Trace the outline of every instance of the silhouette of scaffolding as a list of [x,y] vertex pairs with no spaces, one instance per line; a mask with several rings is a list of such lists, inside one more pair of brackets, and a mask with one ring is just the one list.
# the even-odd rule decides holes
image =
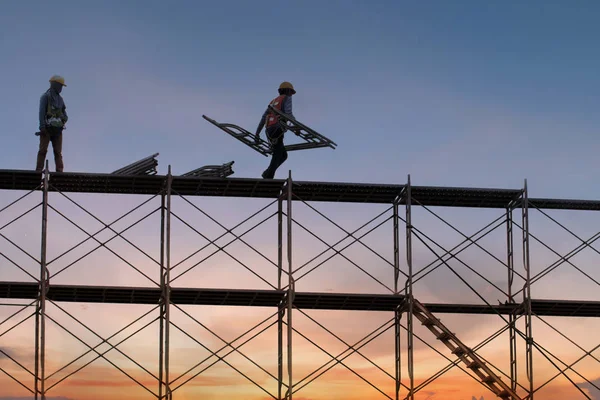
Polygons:
[[[180,176],[166,175],[131,175],[68,173],[50,173],[47,166],[43,172],[0,170],[0,190],[26,191],[23,196],[0,209],[0,213],[8,213],[13,206],[27,197],[42,194],[39,204],[0,227],[0,236],[3,240],[0,252],[3,262],[29,275],[32,281],[0,281],[0,298],[27,301],[10,317],[16,317],[35,309],[26,318],[0,332],[0,337],[30,318],[35,318],[35,366],[32,370],[0,348],[4,358],[26,372],[28,380],[20,379],[3,367],[0,371],[33,395],[35,399],[44,399],[53,388],[97,359],[103,358],[157,399],[175,399],[177,391],[218,362],[225,363],[272,399],[289,399],[335,366],[342,366],[370,386],[381,398],[414,400],[415,395],[450,370],[458,368],[501,399],[534,399],[536,392],[558,377],[566,377],[586,398],[590,398],[566,373],[570,372],[600,391],[596,384],[575,369],[575,363],[567,364],[535,339],[533,325],[535,320],[552,327],[543,317],[552,316],[600,318],[600,301],[546,300],[532,298],[531,286],[561,265],[569,264],[599,286],[598,280],[578,268],[570,259],[587,247],[599,253],[592,245],[600,236],[600,232],[584,240],[548,214],[548,210],[600,211],[600,201],[529,198],[526,181],[521,189],[501,189],[412,186],[409,175],[407,183],[395,185],[294,181],[291,176],[282,180]],[[106,248],[153,283],[150,287],[97,286],[54,284],[52,279],[75,263],[51,274],[47,266],[57,259],[47,260],[48,216],[50,209],[76,226],[101,247]],[[103,221],[70,197],[71,193],[92,193],[146,195],[151,197],[126,214],[157,198],[161,204],[151,213],[160,215],[160,257],[156,259],[124,237],[123,232],[138,223],[141,219],[118,231],[112,226],[121,218],[109,223]],[[173,283],[216,253],[225,253],[267,285],[270,289],[215,289],[174,287]],[[383,289],[384,293],[337,293],[296,291],[296,284],[335,256],[343,258]],[[228,342],[184,310],[183,305],[269,307],[274,310],[270,317]],[[530,243],[537,238],[529,231],[530,213],[537,211],[577,238],[580,244],[566,254],[555,252],[559,259],[536,274],[531,273]],[[74,303],[146,304],[153,308],[111,336],[105,337],[96,333],[60,304]],[[305,310],[335,310],[383,312],[389,314],[389,320],[355,343],[345,340],[308,314]],[[119,349],[119,345],[134,336],[140,329],[117,342],[115,337],[148,315],[155,315],[159,323],[158,374],[153,373]],[[431,303],[417,301],[414,285],[436,270],[444,267],[462,281],[463,287],[481,300],[481,304]],[[234,226],[226,226],[190,200],[197,197],[261,198],[270,202]],[[438,318],[438,314],[496,315],[503,323],[503,327],[473,347],[468,347]],[[90,349],[86,353],[51,373],[46,370],[46,321],[52,321]],[[319,210],[315,204],[322,203],[354,203],[385,206],[385,210],[355,230],[349,231]],[[170,370],[170,341],[172,329],[177,329],[211,354],[182,374],[174,377]],[[37,208],[41,211],[41,238],[39,259],[19,246],[1,231]],[[436,207],[499,210],[500,216],[472,234],[461,232],[434,211]],[[271,373],[239,349],[272,326],[277,326],[278,374]],[[293,380],[293,334],[299,335],[325,353],[331,360],[301,379]],[[506,290],[499,287],[461,259],[461,252],[476,246],[505,267],[508,280]],[[180,221],[209,243],[176,263],[171,254],[171,227],[174,220]],[[463,240],[451,248],[436,241],[413,222],[415,208],[431,214],[459,233]],[[50,200],[56,196],[65,199],[103,225],[112,235],[111,239],[101,241],[96,236],[101,232],[88,232],[55,207]],[[415,342],[430,348],[448,361],[448,365],[419,384],[415,382]],[[343,232],[344,238],[334,243],[325,241],[292,214],[296,205],[302,205]],[[270,219],[277,219],[277,260],[272,260],[243,238]],[[160,279],[156,281],[107,246],[114,237],[120,237],[158,266]],[[394,371],[388,371],[363,354],[362,349],[376,338],[393,329]],[[293,316],[305,316],[345,346],[345,351],[333,354],[294,327]],[[176,197],[226,230],[224,234],[212,239],[177,213],[172,203]],[[277,274],[277,284],[273,283],[228,251],[228,245],[241,242],[253,253],[266,260]],[[389,280],[382,280],[343,253],[356,243],[389,266]],[[293,247],[293,235],[296,230],[307,232],[325,245],[326,249],[302,265],[295,265],[293,254],[304,249]],[[172,321],[171,311],[180,311],[224,343],[219,349],[211,349]],[[510,359],[507,369],[493,364],[476,352],[505,332],[509,333],[508,348]],[[355,354],[386,375],[395,390],[389,392],[371,382],[343,361]],[[387,221],[392,223],[393,261],[388,259],[364,242],[364,238]],[[80,338],[45,310],[51,304],[101,340],[110,349],[102,351]],[[458,263],[504,294],[504,303],[493,305],[452,266],[451,262]],[[106,358],[107,351],[117,351],[150,376],[157,386],[155,391]],[[506,260],[501,259],[485,249],[480,241],[491,232],[506,229]],[[226,359],[230,354],[238,354],[270,377],[268,385],[258,383]],[[558,369],[554,378],[535,385],[533,357],[536,351]],[[39,276],[34,276],[6,254],[9,247],[18,249],[39,265]],[[434,261],[420,267],[413,260],[414,243],[421,243],[435,256]],[[415,332],[415,318],[448,348],[439,350]],[[50,385],[49,379],[92,352],[96,357]],[[217,248],[210,256],[182,271],[183,262],[211,245]],[[519,379],[518,351],[520,343],[524,344],[526,380]],[[260,213],[273,208],[277,209],[241,233],[233,233],[244,224],[255,220]],[[593,353],[600,345],[588,350],[574,343],[584,353],[579,360],[589,358],[600,361]],[[235,237],[224,245],[216,245],[227,233]],[[515,261],[516,247],[521,247],[522,265]],[[513,286],[517,276],[525,283],[520,289]],[[406,242],[403,256],[400,243],[403,230]],[[401,353],[403,332],[406,340],[406,354]],[[406,360],[407,377],[402,375],[403,355]],[[515,246],[515,230],[519,231],[520,244]],[[520,221],[514,219],[514,213],[520,213]],[[77,248],[80,243],[56,258]],[[1,328],[10,318],[0,322]]]

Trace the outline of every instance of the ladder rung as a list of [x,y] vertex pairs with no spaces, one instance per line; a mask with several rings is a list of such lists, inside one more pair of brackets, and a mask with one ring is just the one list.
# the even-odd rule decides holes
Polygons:
[[451,335],[446,332],[441,332],[438,336],[437,334],[437,339],[441,341],[447,341],[452,338],[452,335]]
[[452,351],[452,354],[459,356],[466,354],[466,353],[462,348],[458,347]]
[[496,382],[496,379],[495,378],[491,376],[488,376],[484,378],[483,377],[482,382],[487,383],[492,383]]
[[439,322],[439,319],[437,319],[427,318],[426,320],[422,322],[422,325],[428,327],[428,326],[432,326],[437,325],[437,322]]
[[509,399],[511,395],[505,390],[503,390],[497,394],[497,396],[503,399]]
[[482,367],[481,363],[477,361],[471,361],[467,366],[467,368],[472,369],[478,369]]

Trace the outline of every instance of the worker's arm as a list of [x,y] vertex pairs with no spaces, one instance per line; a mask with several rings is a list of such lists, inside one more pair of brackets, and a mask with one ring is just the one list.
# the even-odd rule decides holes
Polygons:
[[292,97],[290,96],[286,96],[282,106],[282,109],[283,113],[295,119],[295,118],[292,112]]
[[39,110],[39,127],[40,131],[44,130],[46,126],[46,114],[48,102],[48,96],[45,94],[43,94],[40,99]]
[[260,131],[261,132],[266,122],[266,118],[268,113],[268,108],[263,114],[260,121],[255,133],[257,140],[260,135]]

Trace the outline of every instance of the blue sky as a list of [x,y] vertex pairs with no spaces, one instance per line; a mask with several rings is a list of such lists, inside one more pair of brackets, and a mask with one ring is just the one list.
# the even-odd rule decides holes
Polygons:
[[[596,50],[598,4],[585,0],[572,7],[563,2],[428,2],[306,1],[301,3],[245,2],[85,2],[5,3],[0,21],[1,73],[6,76],[3,115],[6,138],[1,168],[33,169],[37,143],[35,138],[37,103],[50,75],[60,73],[68,80],[64,95],[71,118],[65,138],[64,154],[67,171],[106,172],[158,151],[161,174],[170,163],[177,174],[203,165],[236,160],[235,176],[258,177],[269,161],[202,120],[202,114],[254,130],[267,103],[275,94],[280,80],[291,80],[298,89],[294,111],[300,120],[339,143],[338,150],[325,149],[294,153],[278,173],[279,178],[292,168],[295,179],[376,182],[404,182],[410,172],[415,184],[520,187],[526,177],[534,194],[542,196],[595,198],[599,193],[595,186],[598,117],[594,106],[598,104],[600,56]],[[557,182],[572,184],[556,191]]]

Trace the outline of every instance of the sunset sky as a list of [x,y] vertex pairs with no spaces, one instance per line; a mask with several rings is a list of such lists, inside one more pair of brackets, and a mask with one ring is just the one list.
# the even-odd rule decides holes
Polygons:
[[[405,183],[409,173],[414,185],[521,188],[527,178],[530,197],[600,199],[597,182],[599,134],[600,54],[597,50],[599,4],[592,1],[475,2],[307,1],[295,3],[256,1],[106,1],[98,2],[58,1],[5,2],[0,13],[0,37],[4,139],[0,169],[33,169],[35,161],[38,101],[52,74],[64,75],[68,86],[62,91],[70,118],[64,139],[65,171],[108,172],[159,151],[159,173],[184,173],[201,166],[235,161],[233,177],[258,177],[270,161],[202,120],[202,114],[254,130],[280,82],[287,79],[295,85],[294,114],[300,120],[336,142],[339,148],[293,152],[276,175],[280,179],[291,171],[295,180]],[[59,323],[93,347],[110,336],[149,311],[143,319],[109,341],[115,344],[146,324],[150,325],[118,347],[151,373],[147,373],[113,350],[105,357],[156,393],[158,362],[158,313],[154,306],[48,303],[47,344],[47,377],[90,349],[59,327]],[[262,321],[266,322],[237,343],[265,328],[265,332],[239,349],[268,372],[264,372],[236,352],[224,360],[277,396],[277,329],[272,309],[233,307],[173,306],[171,336],[171,381],[210,355],[198,342],[214,351],[225,345],[190,316],[229,342]],[[354,353],[344,363],[393,398],[394,346],[390,312],[294,311],[294,382],[300,381],[332,358],[302,337],[307,337],[335,357],[348,347],[317,325],[311,317],[351,345],[371,333],[385,331],[359,351],[377,366]],[[160,201],[157,197],[113,227],[118,231],[148,214],[152,214],[124,236],[148,254],[144,255],[120,238],[111,241],[107,248],[95,251],[56,276],[50,283],[150,287],[158,280]],[[273,217],[243,238],[269,260],[239,241],[173,281],[175,287],[270,289],[277,281],[277,222]],[[551,358],[560,368],[578,361],[567,374],[592,400],[600,399],[600,328],[598,319],[545,317],[534,320],[534,340],[562,361]],[[393,242],[389,208],[382,205],[311,203],[349,232],[382,213],[386,214],[357,234],[384,223],[362,240],[389,262],[356,243],[342,253],[389,287],[393,287]],[[548,247],[531,240],[532,275],[541,271],[570,251],[598,232],[600,217],[594,212],[549,212],[581,239],[576,238],[537,211],[531,211],[530,231]],[[48,391],[48,400],[147,399],[152,395],[101,358]],[[65,214],[91,234],[103,226],[59,193],[50,195],[48,258],[53,275],[97,246],[92,239],[65,256],[58,257],[88,236],[58,214]],[[534,299],[600,300],[599,251],[588,248],[532,285]],[[39,258],[40,208],[0,231],[0,281],[31,281],[39,275],[39,264],[8,241]],[[173,399],[264,399],[273,398],[221,361],[175,391]],[[387,289],[338,255],[296,282],[296,290],[306,292],[386,293]],[[507,274],[504,265],[473,245],[449,264],[492,305],[506,300]],[[375,400],[387,398],[340,364],[293,395],[296,400],[347,399]],[[441,267],[415,284],[415,297],[423,302],[484,304],[449,268]],[[33,370],[34,319],[2,334],[34,311],[33,307],[5,321],[18,307],[0,306],[0,350]],[[418,392],[418,400],[490,400],[493,394],[456,367]],[[177,265],[208,242],[173,216],[171,261],[172,279],[216,250],[213,245]],[[188,198],[229,229],[271,202],[251,199]],[[474,347],[505,325],[499,316],[437,315],[466,345]],[[67,195],[107,224],[150,198],[143,196]],[[432,209],[468,237],[504,214],[503,210]],[[448,251],[465,238],[424,209],[414,207],[413,224]],[[1,371],[5,370],[30,387],[33,377],[0,352],[0,400],[30,400],[29,393]],[[302,203],[295,203],[293,218],[331,245],[346,234]],[[225,230],[181,199],[173,199],[173,212],[211,240]],[[417,339],[415,351],[415,385],[419,385],[449,363]],[[298,225],[293,227],[294,266],[301,266],[327,248]],[[536,392],[538,400],[586,399],[563,375]],[[508,374],[508,336],[506,332],[483,348],[479,354]],[[506,232],[503,224],[478,243],[502,262],[506,261]],[[0,228],[40,202],[36,192],[0,214]],[[534,353],[536,388],[559,372],[540,352]],[[437,258],[424,244],[413,238],[414,269],[418,271]],[[48,379],[48,387],[95,357],[89,354]],[[452,354],[419,324],[414,333],[448,357]],[[239,235],[277,211],[275,204],[233,232]],[[515,269],[524,275],[520,230],[515,226]],[[519,340],[519,383],[526,386],[524,342]],[[406,335],[402,331],[402,382],[407,385]],[[0,196],[0,210],[23,194],[4,191]],[[400,240],[400,267],[407,273],[403,222]],[[215,361],[214,357],[173,383],[178,385]],[[254,276],[232,257],[242,261],[269,283]],[[491,281],[499,290],[465,267],[460,260]],[[524,281],[517,276],[512,291],[520,291]],[[227,244],[234,237],[226,234],[217,244]],[[103,242],[113,235],[105,231],[97,237]],[[77,317],[91,332],[63,312]]]

